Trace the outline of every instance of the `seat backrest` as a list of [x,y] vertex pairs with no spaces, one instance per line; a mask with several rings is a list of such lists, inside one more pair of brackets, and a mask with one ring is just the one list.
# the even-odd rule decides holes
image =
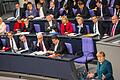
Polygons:
[[6,39],[1,39],[2,42],[4,47],[6,46]]
[[69,43],[65,43],[66,46],[69,53],[72,54],[73,54],[73,52],[72,45]]
[[89,10],[90,15],[91,17],[95,15],[94,11],[93,10]]
[[38,24],[34,24],[34,28],[36,33],[40,32],[40,25]]
[[77,9],[72,8],[74,15],[76,15]]
[[82,50],[84,55],[84,51],[87,55],[87,53],[91,53],[94,52],[94,46],[93,39],[91,38],[86,37],[82,38]]
[[72,23],[73,31],[76,32],[76,27],[74,23]]
[[6,25],[6,31],[9,32],[10,32],[10,27],[7,23]]

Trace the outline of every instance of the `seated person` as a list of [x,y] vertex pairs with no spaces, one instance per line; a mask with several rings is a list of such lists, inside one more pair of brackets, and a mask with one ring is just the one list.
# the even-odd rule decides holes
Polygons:
[[45,31],[50,33],[54,33],[58,34],[59,31],[57,26],[57,22],[53,19],[53,15],[52,14],[48,14],[46,17],[47,22],[45,22]]
[[6,51],[10,50],[14,53],[16,53],[18,51],[19,45],[18,37],[17,36],[13,36],[13,33],[12,32],[8,32],[7,34],[6,43],[6,47],[5,45],[3,49]]
[[37,14],[36,11],[33,6],[31,2],[28,4],[27,4],[26,17],[26,18],[31,19],[35,18]]
[[77,20],[77,24],[78,24],[76,28],[77,29],[76,32],[78,34],[82,34],[83,35],[89,33],[87,30],[87,26],[84,22],[83,18],[79,15],[77,15],[76,20]]
[[33,26],[34,26],[32,21],[31,23],[28,19],[24,19],[24,31],[26,32],[35,33],[35,30]]
[[0,34],[4,34],[6,31],[6,26],[1,17],[0,18]]
[[19,19],[18,18],[16,23],[15,21],[14,28],[14,33],[21,32],[25,32],[26,31],[24,27],[24,21],[23,21]]
[[26,52],[27,51],[28,52],[32,52],[34,47],[32,41],[31,41],[28,39],[27,39],[25,35],[20,35],[19,39],[21,40],[19,42],[20,46],[19,50],[22,50]]
[[62,35],[66,35],[73,32],[73,28],[72,23],[68,20],[69,19],[65,16],[60,17],[62,18],[62,22],[60,26],[60,30]]
[[1,38],[0,36],[0,38],[0,52],[3,48],[3,44]]
[[49,48],[51,44],[50,43],[50,39],[48,42],[47,39],[43,39],[43,37],[42,33],[38,33],[37,36],[37,44],[36,42],[34,50],[36,51],[40,51],[47,52],[45,51],[49,50]]
[[88,77],[89,78],[94,78],[98,76],[98,80],[114,80],[113,76],[112,65],[109,61],[105,59],[105,53],[102,51],[98,52],[96,55],[98,60],[97,65],[97,70],[96,68],[97,72],[96,73],[88,72],[87,78]]
[[60,41],[58,37],[56,36],[58,35],[53,35],[52,38],[52,42],[53,44],[48,52],[47,50],[47,53],[54,55],[66,54],[69,53],[66,46],[64,42]]

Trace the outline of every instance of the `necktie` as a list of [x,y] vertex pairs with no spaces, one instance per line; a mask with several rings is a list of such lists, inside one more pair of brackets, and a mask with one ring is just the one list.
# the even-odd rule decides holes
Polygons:
[[112,28],[111,35],[112,36],[114,36],[115,32],[115,29],[116,25],[114,24]]
[[11,39],[11,48],[14,53],[15,53],[13,41],[13,39]]
[[94,24],[94,33],[96,33],[96,24]]
[[44,52],[43,46],[42,42],[41,44],[40,42],[39,46],[42,52],[43,50]]

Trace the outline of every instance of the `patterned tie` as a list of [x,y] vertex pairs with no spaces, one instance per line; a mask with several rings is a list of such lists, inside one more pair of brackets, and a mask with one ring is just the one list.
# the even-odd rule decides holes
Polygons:
[[41,44],[40,42],[39,46],[42,52],[43,50],[44,52],[43,46],[42,42]]
[[112,36],[116,35],[115,34],[115,29],[116,25],[114,24],[112,28],[111,35]]

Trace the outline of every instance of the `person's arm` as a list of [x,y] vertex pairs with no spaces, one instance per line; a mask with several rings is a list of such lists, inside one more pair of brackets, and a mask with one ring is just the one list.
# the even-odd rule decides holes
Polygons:
[[68,33],[72,33],[73,31],[73,27],[71,22],[69,22],[68,25],[69,28]]
[[6,26],[4,22],[2,24],[2,30],[1,28],[0,33],[2,33],[6,31]]
[[108,80],[112,75],[113,74],[112,67],[111,63],[107,63],[106,67],[108,68],[106,68],[108,73],[106,74],[105,75],[105,76]]

